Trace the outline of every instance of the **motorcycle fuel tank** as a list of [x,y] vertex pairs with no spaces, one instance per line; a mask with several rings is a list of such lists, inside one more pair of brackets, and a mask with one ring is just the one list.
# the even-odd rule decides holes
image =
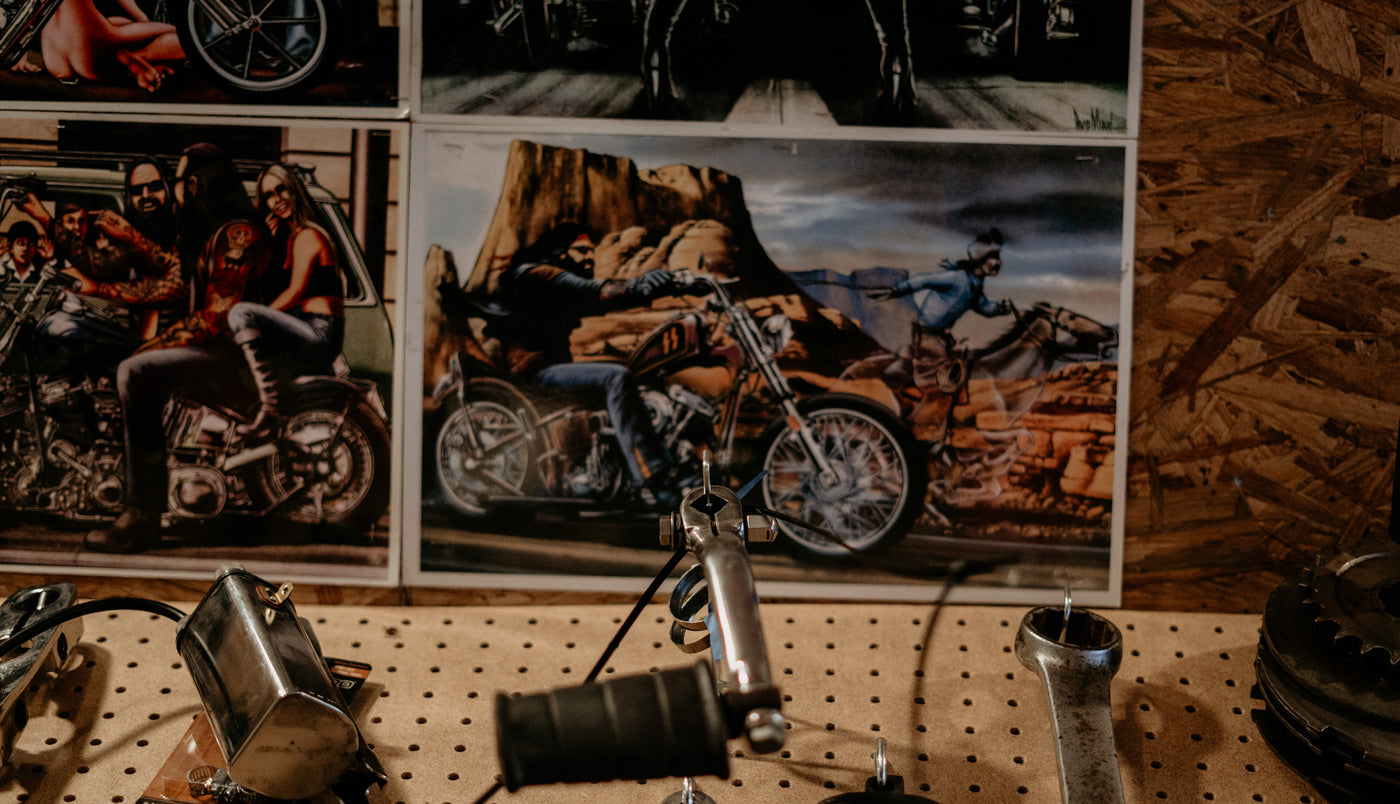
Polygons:
[[194,611],[180,622],[175,644],[191,673],[232,780],[246,789],[277,799],[302,799],[327,790],[357,764],[360,745],[359,731],[329,673],[305,622],[299,619],[285,592],[233,564],[220,569],[219,577]]

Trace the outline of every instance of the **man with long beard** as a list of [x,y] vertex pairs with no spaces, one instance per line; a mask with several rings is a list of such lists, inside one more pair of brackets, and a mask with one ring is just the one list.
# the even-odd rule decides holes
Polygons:
[[[117,385],[123,413],[127,473],[126,508],[110,530],[89,532],[86,547],[103,552],[137,552],[155,546],[160,538],[160,519],[166,508],[168,474],[162,412],[166,401],[174,394],[197,401],[227,398],[229,378],[247,373],[244,358],[228,337],[228,311],[260,277],[270,258],[269,236],[247,196],[232,161],[215,145],[203,143],[185,149],[172,180],[179,229],[177,248],[180,264],[194,267],[190,277],[198,307],[144,343],[118,366]],[[184,289],[184,283],[167,276],[156,282],[97,286],[98,295],[111,294],[130,304]],[[157,247],[120,216],[99,216],[97,223],[111,237],[152,253]]]

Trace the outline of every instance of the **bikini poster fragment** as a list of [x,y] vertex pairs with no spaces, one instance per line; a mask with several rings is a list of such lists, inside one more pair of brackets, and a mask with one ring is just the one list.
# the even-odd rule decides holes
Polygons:
[[289,113],[308,116],[341,116],[351,109],[357,117],[398,117],[407,111],[407,27],[399,24],[399,4],[365,0],[269,0],[255,4],[202,0],[32,0],[7,4],[0,14],[0,106],[20,110],[72,110],[75,103],[90,111],[201,113]]
[[745,502],[781,517],[776,542],[748,545],[760,589],[786,594],[878,599],[928,599],[961,559],[987,562],[953,594],[970,601],[1059,601],[1067,584],[1084,603],[1116,605],[1121,563],[1122,465],[1127,289],[1121,278],[1130,250],[1131,142],[1087,141],[716,138],[542,132],[484,133],[427,125],[414,131],[415,176],[408,262],[426,267],[407,316],[423,326],[423,344],[410,346],[405,372],[423,383],[406,416],[406,496],[423,500],[421,517],[405,521],[405,581],[445,585],[640,590],[667,560],[656,530],[683,490],[701,482],[707,453],[711,482],[737,490],[753,481]]
[[391,300],[397,296],[402,156],[406,149],[407,125],[274,120],[235,127],[210,118],[166,118],[164,123],[77,116],[61,118],[12,118],[0,162],[0,453],[0,560],[11,571],[79,567],[86,573],[206,577],[226,560],[274,577],[338,583],[396,584],[399,552],[393,410],[397,383]]

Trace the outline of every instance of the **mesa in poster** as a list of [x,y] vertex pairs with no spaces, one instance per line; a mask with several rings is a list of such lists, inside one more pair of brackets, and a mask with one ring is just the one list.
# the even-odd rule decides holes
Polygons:
[[805,129],[855,125],[981,130],[1131,134],[1136,128],[1138,4],[1133,0],[422,0],[422,60],[414,111],[431,115],[637,119],[776,125]]
[[207,119],[157,124],[96,119],[14,119],[0,157],[0,513],[0,561],[13,567],[80,566],[86,570],[206,574],[226,559],[302,577],[388,582],[396,578],[396,526],[392,518],[394,347],[390,313],[395,280],[399,150],[405,129],[323,124],[228,126]]
[[745,501],[783,516],[777,543],[749,545],[759,581],[789,581],[814,594],[919,597],[961,559],[985,559],[984,600],[1070,584],[1089,599],[1117,599],[1120,383],[1129,148],[1124,143],[976,142],[473,133],[429,126],[415,133],[416,172],[410,260],[424,263],[422,348],[409,356],[408,376],[421,377],[421,400],[410,417],[410,496],[423,498],[422,522],[406,522],[408,579],[483,585],[608,586],[608,578],[654,575],[666,559],[657,539],[658,519],[701,480],[702,455],[710,455],[712,482],[750,491]]
[[266,0],[257,3],[196,0],[7,0],[0,8],[0,105],[23,109],[51,108],[71,103],[130,112],[133,104],[178,104],[193,112],[229,106],[295,105],[314,115],[318,107],[351,107],[359,114],[393,114],[406,103],[400,64],[408,56],[397,3],[378,0]]

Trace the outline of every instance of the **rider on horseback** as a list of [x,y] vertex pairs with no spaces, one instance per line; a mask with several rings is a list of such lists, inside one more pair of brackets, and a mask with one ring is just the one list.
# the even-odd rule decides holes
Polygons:
[[883,378],[894,388],[914,386],[926,395],[911,417],[940,429],[945,428],[952,409],[955,394],[960,391],[966,379],[966,365],[952,354],[955,341],[949,330],[970,309],[988,318],[1012,312],[1010,300],[993,302],[984,295],[985,277],[998,275],[1001,267],[1002,234],[996,227],[979,234],[969,246],[967,259],[957,261],[945,260],[940,270],[914,275],[888,289],[870,292],[869,298],[880,300],[912,295],[916,312],[910,345],[900,350],[899,356],[883,369]]

